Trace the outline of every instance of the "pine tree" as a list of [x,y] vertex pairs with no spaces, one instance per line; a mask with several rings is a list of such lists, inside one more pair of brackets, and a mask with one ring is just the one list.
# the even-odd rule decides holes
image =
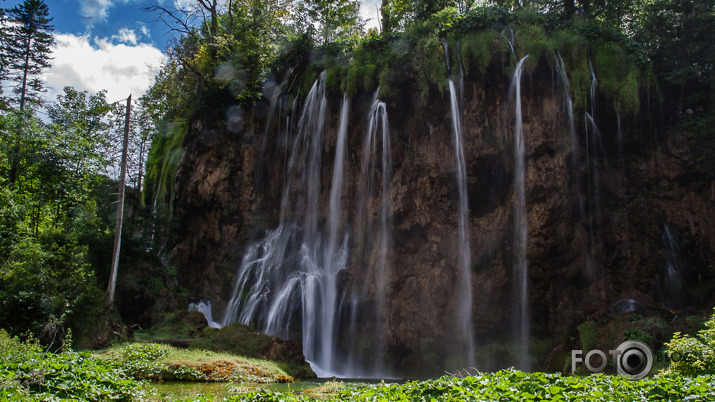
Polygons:
[[6,18],[4,9],[0,9],[0,110],[4,109],[5,101],[3,95],[3,89],[2,85],[7,76],[8,64],[6,56],[7,35],[6,31],[7,27]]
[[38,94],[44,91],[44,85],[38,74],[50,67],[50,48],[54,41],[52,34],[54,27],[51,23],[52,19],[49,15],[48,7],[43,0],[24,0],[22,4],[14,7],[7,12],[9,23],[5,48],[5,54],[8,62],[9,76],[16,84],[14,91],[19,98],[15,100],[23,111],[27,102],[40,103]]

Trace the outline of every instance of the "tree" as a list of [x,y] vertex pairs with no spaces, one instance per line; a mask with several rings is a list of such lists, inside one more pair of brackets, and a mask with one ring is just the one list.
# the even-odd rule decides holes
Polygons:
[[2,85],[7,76],[8,64],[6,52],[8,37],[6,28],[8,25],[6,20],[5,11],[4,9],[0,9],[0,78],[0,109],[5,109],[5,100],[3,94],[3,89]]
[[66,86],[63,94],[57,96],[57,101],[47,106],[47,113],[53,124],[50,126],[53,137],[53,142],[57,144],[63,154],[64,168],[77,178],[88,177],[106,172],[116,151],[111,139],[111,132],[113,120],[112,113],[117,111],[112,110],[112,106],[106,101],[106,90],[91,95],[86,91],[78,91],[72,87]]
[[43,82],[39,76],[43,71],[50,66],[50,48],[54,41],[52,34],[54,27],[51,23],[48,7],[43,0],[25,0],[24,2],[8,11],[9,21],[9,28],[6,54],[11,72],[10,76],[17,85],[14,91],[19,97],[17,101],[22,111],[28,101],[40,104],[40,99],[36,96],[44,90]]
[[646,47],[665,100],[667,111],[672,114],[675,110],[682,112],[688,108],[695,108],[715,101],[712,94],[715,87],[715,34],[712,28],[715,24],[715,13],[712,0],[658,0],[646,5],[636,39]]
[[307,0],[298,5],[304,9],[313,24],[318,26],[318,37],[323,44],[340,39],[345,39],[355,35],[360,34],[364,31],[364,23],[359,15],[360,5],[359,0]]

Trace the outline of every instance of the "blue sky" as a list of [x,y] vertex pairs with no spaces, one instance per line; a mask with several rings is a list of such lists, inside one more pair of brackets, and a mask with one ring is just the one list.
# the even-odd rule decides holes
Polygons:
[[[55,39],[52,67],[44,76],[48,89],[47,98],[53,101],[66,85],[94,93],[105,88],[108,92],[108,101],[124,99],[130,94],[137,99],[152,85],[154,76],[165,59],[165,47],[172,36],[163,24],[153,22],[154,15],[142,11],[141,7],[148,0],[45,0],[53,19]],[[368,26],[375,26],[376,6],[381,0],[361,0],[363,4],[361,11],[363,18],[374,18]],[[22,2],[22,0],[1,0],[0,7],[8,9]],[[160,3],[186,2],[192,0],[156,0]]]

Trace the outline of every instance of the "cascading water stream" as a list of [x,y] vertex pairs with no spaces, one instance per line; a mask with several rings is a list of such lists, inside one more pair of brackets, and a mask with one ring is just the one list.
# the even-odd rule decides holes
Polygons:
[[665,249],[664,284],[663,282],[664,289],[663,293],[664,297],[663,303],[666,307],[673,308],[683,308],[683,267],[680,258],[680,248],[669,226],[664,222],[663,243]]
[[[584,221],[586,217],[583,198],[580,190],[582,186],[581,176],[579,172],[581,164],[580,157],[581,156],[577,134],[573,109],[573,103],[568,76],[566,70],[565,64],[559,53],[554,57],[558,80],[563,95],[568,120],[569,136],[571,147],[571,160],[573,172],[573,177],[574,199],[576,200],[580,221]],[[593,241],[593,228],[590,219],[591,214],[589,212],[589,252],[584,265],[585,270],[588,275],[593,275],[594,246]],[[588,178],[590,177],[588,136],[585,143],[586,147],[586,166]],[[589,199],[588,201],[590,209],[590,180],[589,178],[588,189]]]
[[529,333],[528,290],[528,268],[526,258],[528,229],[527,224],[526,196],[525,187],[525,147],[522,123],[521,90],[521,79],[523,71],[523,65],[528,56],[527,54],[518,62],[515,68],[510,87],[510,97],[515,103],[514,155],[515,194],[514,211],[514,257],[515,279],[518,291],[516,322],[516,332],[520,341],[519,362],[519,369],[527,371],[530,369],[529,347]]
[[461,273],[463,286],[460,306],[461,306],[459,327],[462,331],[462,336],[465,341],[465,348],[467,367],[474,366],[474,339],[472,325],[472,306],[471,267],[471,257],[468,226],[468,211],[466,162],[464,153],[463,144],[460,108],[458,102],[454,83],[450,78],[449,82],[451,110],[454,135],[455,153],[459,194],[458,214],[459,218],[459,266]]
[[[250,246],[245,253],[238,271],[232,295],[219,326],[224,326],[236,321],[253,326],[268,334],[290,339],[301,338],[306,359],[311,362],[314,370],[320,376],[332,376],[340,374],[342,359],[337,350],[337,324],[339,320],[339,299],[337,281],[337,274],[346,267],[348,235],[341,226],[342,218],[341,198],[344,192],[344,178],[349,102],[344,99],[341,111],[329,201],[327,228],[323,231],[319,225],[319,200],[322,141],[327,104],[324,81],[325,75],[321,74],[306,98],[303,110],[296,125],[288,119],[285,137],[277,139],[290,154],[284,187],[279,227],[267,232],[264,238]],[[210,318],[210,304],[192,306]],[[292,146],[288,149],[286,141],[292,141]],[[300,322],[300,328],[296,328],[296,322]]]
[[447,72],[449,74],[451,70],[450,59],[449,52],[449,48],[447,39],[443,37],[441,40],[442,42],[445,55],[445,59]]
[[[386,104],[378,99],[379,89],[375,93],[369,113],[368,131],[365,136],[358,189],[359,198],[355,223],[358,239],[362,242],[360,249],[364,261],[368,262],[368,277],[371,277],[374,285],[375,313],[376,326],[374,355],[370,360],[372,364],[371,374],[384,373],[383,360],[385,340],[384,336],[386,323],[385,314],[385,288],[386,276],[389,272],[388,255],[391,246],[392,222],[389,215],[391,204],[392,161],[391,157],[389,127]],[[376,240],[373,236],[373,219],[370,205],[379,205],[379,235]],[[361,298],[367,298],[372,284],[368,278],[363,287]],[[356,314],[354,306],[351,320],[355,319]],[[354,320],[351,326],[355,325]]]

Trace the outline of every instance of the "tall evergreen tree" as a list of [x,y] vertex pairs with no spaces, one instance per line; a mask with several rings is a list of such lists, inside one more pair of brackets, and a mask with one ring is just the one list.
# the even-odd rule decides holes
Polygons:
[[8,64],[6,56],[6,50],[7,42],[8,38],[6,30],[7,25],[5,13],[5,9],[0,9],[0,109],[4,109],[5,101],[3,94],[3,89],[2,85],[7,76]]
[[9,77],[17,83],[14,91],[19,98],[15,100],[19,105],[23,111],[27,102],[40,103],[38,94],[44,91],[44,85],[39,76],[45,68],[50,67],[50,47],[54,43],[52,19],[49,15],[48,5],[43,0],[24,0],[22,4],[18,5],[7,11],[9,23],[7,29],[7,40],[5,51],[9,66]]

